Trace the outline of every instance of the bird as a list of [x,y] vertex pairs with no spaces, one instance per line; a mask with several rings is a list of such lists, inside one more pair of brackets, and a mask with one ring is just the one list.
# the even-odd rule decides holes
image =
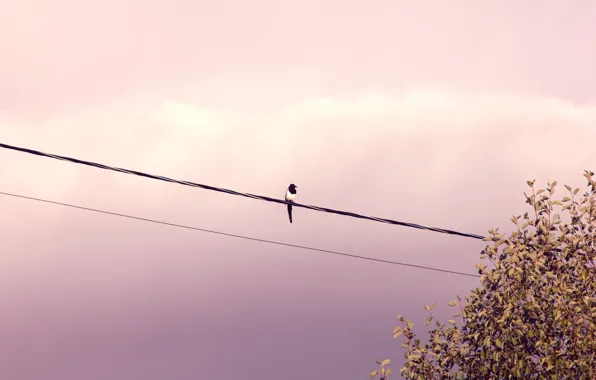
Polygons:
[[[294,183],[290,184],[287,190],[286,189],[285,200],[288,202],[294,202],[295,197],[297,193],[297,189],[296,191],[297,186]],[[287,203],[287,207],[289,219],[290,223],[292,223],[292,205]]]

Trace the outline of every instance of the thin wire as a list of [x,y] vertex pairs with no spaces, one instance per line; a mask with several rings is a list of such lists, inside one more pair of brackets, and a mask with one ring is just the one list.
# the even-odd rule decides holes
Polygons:
[[365,260],[388,264],[403,266],[439,272],[459,275],[471,277],[481,277],[473,274],[424,266],[398,262],[370,257],[351,254],[335,251],[275,241],[250,237],[223,232],[167,222],[108,211],[80,206],[38,198],[4,192],[0,192],[0,195],[2,195],[30,200],[68,207],[78,209],[115,216],[137,220],[175,227],[215,234],[241,239],[295,248],[319,252]]
[[[194,187],[240,196],[271,202],[285,204],[290,204],[287,201],[248,193],[243,193],[232,190],[186,181],[177,180],[162,176],[149,174],[137,171],[108,166],[103,164],[91,162],[69,157],[46,153],[26,148],[23,148],[0,143],[0,147],[3,148],[55,159],[67,161],[74,163],[90,166],[102,169],[115,171],[127,174],[131,174],[148,178]],[[367,216],[350,212],[336,210],[327,208],[295,203],[291,202],[293,206],[319,211],[347,216],[390,224],[437,232],[446,234],[455,235],[481,240],[486,238],[480,235],[439,228],[420,225],[412,223],[402,222],[389,219]]]

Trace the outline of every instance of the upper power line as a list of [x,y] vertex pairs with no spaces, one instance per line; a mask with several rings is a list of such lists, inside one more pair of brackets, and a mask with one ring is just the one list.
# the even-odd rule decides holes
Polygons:
[[73,208],[88,211],[137,220],[175,227],[215,234],[230,237],[247,240],[283,246],[313,251],[364,260],[382,263],[415,268],[463,276],[480,278],[479,275],[419,265],[405,263],[377,258],[352,254],[336,251],[317,248],[257,238],[239,235],[201,228],[162,221],[119,213],[69,204],[32,197],[4,192],[0,192],[1,195],[30,200]]
[[[75,163],[118,172],[140,176],[163,181],[176,183],[187,186],[194,187],[240,196],[276,203],[285,204],[289,203],[283,200],[226,189],[208,185],[185,181],[177,180],[162,176],[150,174],[132,170],[120,168],[64,156],[57,155],[26,148],[18,147],[6,144],[0,143],[0,147],[3,148],[31,154]],[[367,216],[355,213],[296,203],[292,203],[293,207],[298,207],[362,219],[425,230],[441,233],[472,238],[481,240],[486,238],[480,235],[439,228],[382,218]]]

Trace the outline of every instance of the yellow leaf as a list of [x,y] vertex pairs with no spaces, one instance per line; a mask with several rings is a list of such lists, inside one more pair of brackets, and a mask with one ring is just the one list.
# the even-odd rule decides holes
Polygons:
[[554,368],[554,366],[552,357],[549,357],[547,360],[547,370],[552,370],[550,369]]
[[545,234],[549,233],[548,232],[545,226],[541,223],[539,225],[540,230]]

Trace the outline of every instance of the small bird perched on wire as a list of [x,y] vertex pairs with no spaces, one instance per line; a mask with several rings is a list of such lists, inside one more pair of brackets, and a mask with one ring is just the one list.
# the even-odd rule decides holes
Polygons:
[[[295,197],[297,193],[297,189],[296,191],[297,186],[294,183],[290,184],[286,192],[285,196],[285,200],[288,202],[294,202]],[[289,219],[290,223],[292,223],[292,205],[287,203],[287,207]]]

